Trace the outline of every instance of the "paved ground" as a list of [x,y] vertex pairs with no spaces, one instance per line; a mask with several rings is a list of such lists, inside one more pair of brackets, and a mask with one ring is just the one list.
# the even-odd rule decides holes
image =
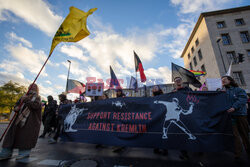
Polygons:
[[[31,167],[35,166],[40,167],[67,166],[96,166],[96,164],[100,167],[157,167],[170,166],[168,167],[176,166],[180,167],[189,166],[209,166],[213,167],[230,166],[250,166],[250,158],[249,160],[244,152],[241,162],[235,162],[232,153],[227,152],[219,153],[204,153],[202,156],[197,153],[190,153],[190,160],[185,161],[179,159],[179,152],[174,150],[169,150],[169,156],[155,155],[151,149],[137,148],[127,148],[123,153],[119,154],[112,152],[112,147],[108,147],[96,149],[94,144],[74,143],[64,143],[60,142],[56,144],[52,145],[47,144],[48,138],[44,139],[39,139],[36,148],[32,150],[31,157],[22,161],[16,161],[15,156],[17,155],[17,151],[15,150],[13,158],[9,160],[0,161],[0,167],[12,167],[17,166],[24,167]],[[6,124],[0,124],[0,134],[2,134]],[[85,165],[80,164],[85,162]]]

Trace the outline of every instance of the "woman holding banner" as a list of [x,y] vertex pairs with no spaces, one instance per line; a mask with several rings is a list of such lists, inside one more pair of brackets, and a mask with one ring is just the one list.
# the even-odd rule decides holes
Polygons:
[[[0,160],[8,159],[12,157],[13,148],[14,149],[19,149],[19,154],[16,159],[20,159],[29,157],[32,147],[33,149],[36,145],[39,133],[41,122],[41,112],[42,106],[41,99],[39,95],[39,90],[37,84],[33,84],[29,86],[30,91],[26,95],[22,96],[20,100],[17,103],[14,108],[14,111],[18,113],[16,117],[8,131],[4,139],[2,147],[2,150],[0,154]],[[20,107],[19,105],[21,102],[22,106]]]
[[249,133],[249,128],[247,120],[247,108],[246,110],[247,96],[246,91],[240,88],[239,88],[237,84],[232,77],[228,76],[223,76],[222,79],[222,84],[228,94],[231,105],[231,108],[226,111],[232,115],[232,128],[234,137],[235,157],[236,160],[239,159],[242,151],[242,146],[241,139],[248,155],[250,156],[250,145],[248,133]]

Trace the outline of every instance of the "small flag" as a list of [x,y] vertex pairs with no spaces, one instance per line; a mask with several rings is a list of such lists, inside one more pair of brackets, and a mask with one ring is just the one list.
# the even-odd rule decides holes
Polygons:
[[138,86],[136,78],[135,79],[132,75],[131,77],[129,89],[134,89],[137,93],[138,87]]
[[119,89],[120,88],[121,88],[118,80],[111,66],[110,67],[110,72],[111,78],[110,85],[111,89],[113,86],[117,86],[115,87]]
[[56,46],[61,42],[75,42],[79,41],[84,38],[88,36],[90,33],[87,28],[86,24],[87,20],[87,17],[93,13],[97,8],[90,9],[87,13],[79,9],[74,7],[70,7],[70,12],[61,25],[57,31],[53,39],[51,47],[50,54],[51,54]]
[[194,74],[188,70],[184,68],[173,63],[172,64],[172,81],[174,81],[174,78],[177,77],[181,77],[183,82],[186,82],[193,85],[194,86],[198,88],[200,88],[202,85],[196,78]]
[[195,76],[196,77],[202,76],[207,74],[206,73],[206,72],[201,71],[197,71],[191,70],[189,71],[192,72]]
[[68,79],[67,81],[67,85],[66,92],[69,93],[74,93],[83,94],[81,93],[85,92],[85,85],[82,83],[76,80]]
[[134,52],[135,67],[135,71],[138,72],[139,71],[140,72],[141,82],[145,82],[146,80],[146,76],[145,76],[143,67],[141,61],[135,51]]

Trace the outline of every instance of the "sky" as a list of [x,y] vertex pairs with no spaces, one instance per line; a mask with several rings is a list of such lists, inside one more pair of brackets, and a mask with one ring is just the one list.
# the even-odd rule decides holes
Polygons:
[[[151,85],[156,84],[156,80],[161,81],[162,84],[171,82],[171,62],[183,66],[183,61],[180,57],[181,53],[200,14],[204,12],[250,5],[249,0],[141,0],[31,0],[0,0],[0,86],[11,80],[24,85],[28,85],[32,83],[42,66],[48,56],[52,40],[55,33],[64,19],[69,14],[69,8],[73,6],[86,12],[92,8],[98,8],[93,14],[88,17],[87,24],[89,30],[91,34],[87,37],[76,43],[61,43],[57,46],[37,81],[40,91],[41,96],[44,98],[51,94],[56,100],[58,95],[65,91],[67,74],[69,65],[68,60],[72,61],[71,65],[69,78],[73,79],[86,83],[88,77],[95,77],[97,81],[103,80],[105,84],[110,77],[109,65],[111,65],[117,77],[124,80],[122,85],[125,89],[129,82],[130,76],[136,76],[135,72],[133,51],[135,51],[140,58],[144,68],[147,79],[146,85]],[[76,95],[69,95],[73,99]]]

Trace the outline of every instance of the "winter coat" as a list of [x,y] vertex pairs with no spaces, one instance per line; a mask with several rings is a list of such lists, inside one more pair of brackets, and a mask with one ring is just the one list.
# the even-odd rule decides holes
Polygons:
[[246,106],[247,100],[247,95],[245,91],[245,90],[242,89],[238,87],[231,87],[226,89],[227,94],[232,108],[236,109],[234,110],[236,111],[232,112],[232,115],[247,115],[247,110]]
[[[5,148],[10,148],[15,149],[13,148],[22,149],[29,149],[34,148],[37,142],[38,137],[40,129],[41,121],[41,113],[42,105],[40,96],[36,95],[37,96],[34,101],[31,101],[31,99],[26,99],[28,100],[24,103],[24,107],[28,107],[30,111],[30,113],[24,126],[22,128],[18,123],[16,126],[15,121],[17,120],[17,116],[14,120],[5,136],[2,147]],[[18,103],[15,105],[19,105]]]

